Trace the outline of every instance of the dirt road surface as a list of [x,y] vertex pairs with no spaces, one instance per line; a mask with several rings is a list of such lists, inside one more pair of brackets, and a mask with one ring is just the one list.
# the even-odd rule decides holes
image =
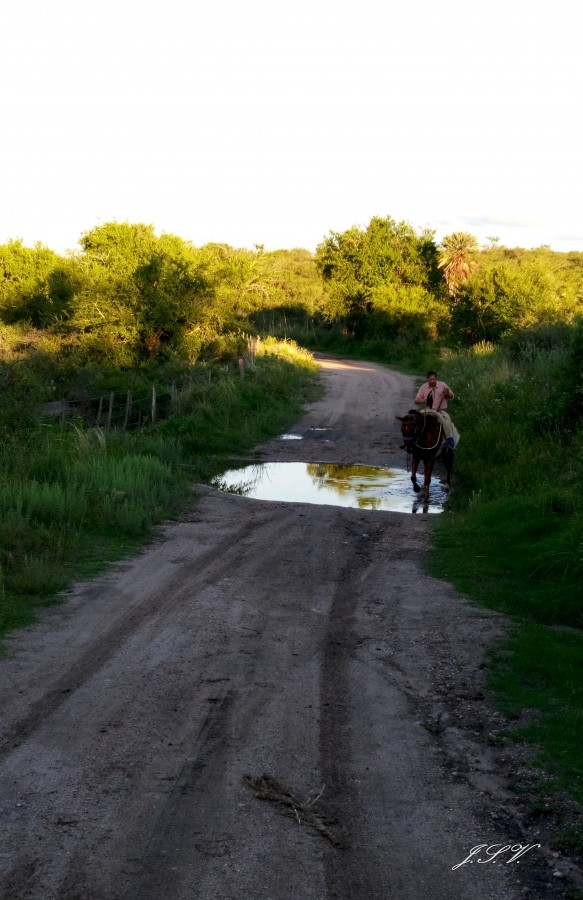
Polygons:
[[[499,616],[471,606],[444,582],[430,578],[419,568],[428,539],[427,516],[291,503],[257,501],[203,487],[188,513],[135,559],[116,566],[107,576],[76,588],[36,626],[14,636],[0,668],[0,897],[12,900],[321,900],[328,898],[375,900],[480,900],[562,896],[564,881],[542,835],[524,829],[508,772],[502,774],[500,750],[486,740],[498,721],[483,695],[481,660],[507,627]],[[271,442],[260,447],[261,459],[405,466],[393,413],[407,411],[413,392],[413,380],[376,365],[323,359],[322,375],[328,392],[294,428],[304,440]],[[531,846],[514,862],[509,848],[491,862],[464,861],[476,845]]]

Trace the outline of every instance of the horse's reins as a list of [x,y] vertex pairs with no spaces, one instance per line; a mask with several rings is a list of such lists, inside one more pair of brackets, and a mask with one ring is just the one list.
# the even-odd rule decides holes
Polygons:
[[[439,420],[437,419],[439,427],[437,439],[436,443],[430,447],[420,445],[416,439],[415,445],[418,449],[425,450],[433,450],[439,446],[443,430],[443,426]],[[419,437],[423,434],[426,426],[426,413],[425,411],[422,413],[424,421],[423,427],[420,432]]]

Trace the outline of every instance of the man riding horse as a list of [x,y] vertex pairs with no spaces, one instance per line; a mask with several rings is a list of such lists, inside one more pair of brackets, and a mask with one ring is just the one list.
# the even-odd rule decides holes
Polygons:
[[414,403],[422,407],[421,411],[425,414],[434,416],[442,425],[446,446],[455,448],[459,441],[459,434],[447,411],[448,400],[454,399],[454,393],[445,382],[438,380],[436,371],[428,371],[427,376],[427,382],[418,390]]
[[421,407],[420,411],[412,410],[405,416],[396,416],[401,423],[401,431],[404,441],[402,447],[407,449],[407,453],[411,455],[411,480],[416,493],[421,490],[417,480],[417,472],[420,461],[424,466],[424,494],[428,497],[434,463],[438,457],[443,463],[446,470],[446,490],[450,488],[453,463],[453,449],[459,441],[459,434],[445,409],[449,400],[454,398],[453,392],[445,382],[438,381],[436,372],[430,371],[427,375],[427,382],[419,390],[415,399],[415,404]]

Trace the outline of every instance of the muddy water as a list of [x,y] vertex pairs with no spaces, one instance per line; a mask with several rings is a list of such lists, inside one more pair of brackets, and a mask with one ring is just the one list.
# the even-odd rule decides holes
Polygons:
[[238,494],[255,499],[333,505],[346,507],[409,513],[425,512],[430,513],[442,513],[446,495],[443,484],[433,477],[429,501],[425,501],[418,495],[414,494],[409,473],[402,469],[391,469],[359,465],[321,464],[294,462],[269,462],[249,465],[227,471],[213,480],[212,485],[220,490]]

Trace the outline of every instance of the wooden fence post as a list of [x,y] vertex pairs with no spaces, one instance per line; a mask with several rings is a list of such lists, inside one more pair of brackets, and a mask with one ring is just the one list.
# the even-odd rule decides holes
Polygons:
[[156,420],[156,386],[154,383],[152,386],[152,398],[151,417],[151,421],[153,425]]
[[125,414],[124,421],[124,429],[127,428],[132,407],[132,391],[128,389],[127,393]]
[[108,430],[111,428],[112,418],[114,399],[114,393],[112,390],[109,397],[109,405],[107,418],[107,422],[106,426]]
[[247,336],[247,355],[250,360],[254,363],[256,357],[259,343],[259,337],[255,336]]
[[99,427],[101,423],[101,418],[103,406],[103,396],[99,396],[99,402],[97,415],[96,420],[96,426]]

